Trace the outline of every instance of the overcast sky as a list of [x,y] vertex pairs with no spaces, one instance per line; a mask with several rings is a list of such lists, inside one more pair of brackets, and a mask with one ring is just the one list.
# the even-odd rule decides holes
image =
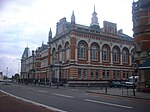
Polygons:
[[34,50],[38,47],[41,46],[42,42],[47,43],[48,38],[48,34],[50,26],[54,37],[56,30],[56,24],[61,18],[66,17],[67,21],[70,22],[73,9],[75,14],[77,24],[82,24],[88,26],[90,25],[91,21],[92,14],[94,9],[94,4],[97,13],[99,24],[100,22],[100,27],[103,27],[103,22],[104,20],[112,22],[117,24],[117,29],[123,29],[123,33],[124,33],[132,37],[133,34],[132,29],[132,4],[133,0],[0,0],[0,72],[2,71],[5,76],[6,72],[6,68],[8,67],[8,75],[9,77],[13,75],[19,71],[20,73],[20,61],[24,48],[28,46],[30,50]]

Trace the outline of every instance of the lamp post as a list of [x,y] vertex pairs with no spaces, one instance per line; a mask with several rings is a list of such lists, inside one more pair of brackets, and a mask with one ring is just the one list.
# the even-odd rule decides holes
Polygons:
[[53,65],[50,65],[50,70],[49,74],[50,74],[49,80],[50,88],[52,84],[52,80],[53,70]]
[[6,69],[6,85],[8,82],[8,66]]

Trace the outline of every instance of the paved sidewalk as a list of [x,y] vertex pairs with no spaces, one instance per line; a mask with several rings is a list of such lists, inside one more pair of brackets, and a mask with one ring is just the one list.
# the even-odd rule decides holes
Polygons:
[[53,111],[52,111],[44,107],[35,105],[30,103],[25,102],[23,101],[10,96],[0,91],[0,112],[55,112]]
[[130,89],[122,88],[124,89],[120,88],[122,89],[116,88],[107,88],[107,91],[106,88],[101,89],[103,90],[99,89],[94,89],[96,90],[92,89],[92,90],[89,89],[85,91],[87,92],[100,94],[104,94],[116,96],[120,96],[134,98],[143,99],[150,100],[150,93],[139,92],[137,91],[136,90],[135,88],[135,95],[134,97],[133,90],[134,89]]

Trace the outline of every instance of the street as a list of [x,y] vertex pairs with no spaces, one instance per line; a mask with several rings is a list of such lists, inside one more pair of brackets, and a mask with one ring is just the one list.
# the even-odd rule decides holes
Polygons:
[[91,89],[89,88],[79,88],[59,87],[58,89],[55,87],[42,87],[30,85],[19,85],[15,84],[9,85],[4,85],[0,84],[0,90],[2,90],[9,93],[22,98],[48,106],[59,109],[63,111],[70,112],[116,112],[149,112],[149,110],[150,100],[136,99],[129,98],[125,97],[121,97],[106,95],[90,93],[85,92],[85,90]]

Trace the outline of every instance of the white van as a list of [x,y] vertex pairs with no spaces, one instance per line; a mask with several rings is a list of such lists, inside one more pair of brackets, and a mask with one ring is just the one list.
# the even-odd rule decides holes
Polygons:
[[133,85],[137,86],[139,78],[139,76],[131,76],[129,77],[127,82],[125,82],[125,85],[128,85],[133,86]]

